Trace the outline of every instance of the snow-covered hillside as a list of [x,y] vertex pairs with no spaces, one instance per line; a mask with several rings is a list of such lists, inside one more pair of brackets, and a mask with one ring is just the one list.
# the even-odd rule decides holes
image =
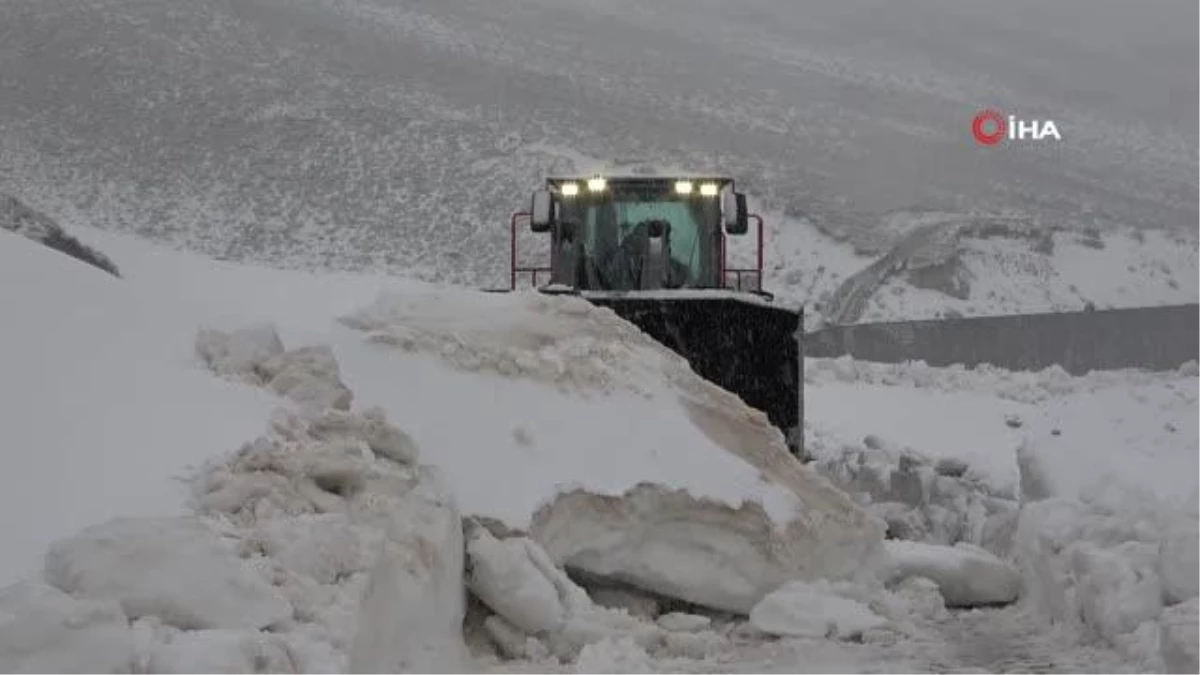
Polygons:
[[[1068,375],[869,365],[843,359],[809,363],[807,422],[817,462],[803,471],[783,454],[782,440],[760,415],[692,376],[679,360],[603,312],[568,298],[492,295],[381,277],[288,272],[215,262],[119,235],[84,228],[77,233],[120,265],[119,279],[14,235],[0,232],[0,261],[27,285],[0,290],[0,310],[13,321],[0,363],[0,442],[7,454],[0,492],[4,548],[0,563],[0,593],[0,663],[59,671],[85,659],[121,670],[380,670],[476,667],[501,671],[794,671],[803,665],[833,670],[1019,668],[1149,670],[1189,663],[1188,630],[1195,631],[1196,371]],[[1009,608],[947,613],[946,607],[1016,600]]]
[[[487,286],[504,281],[506,220],[547,172],[591,169],[591,158],[730,172],[770,210],[883,254],[892,213],[967,212],[1034,216],[1042,228],[1106,228],[1115,225],[1193,232],[1197,217],[1196,5],[1185,0],[1134,6],[1121,0],[1015,1],[996,4],[933,0],[896,4],[862,0],[816,3],[691,1],[498,0],[482,3],[296,0],[291,2],[10,0],[0,4],[0,188],[65,223],[134,231],[222,258],[254,260],[304,268],[366,269]],[[1055,119],[1065,138],[1060,144],[980,148],[969,139],[970,118],[987,105],[1028,118]],[[785,265],[787,272],[818,274],[806,259]],[[817,263],[836,253],[818,249]]]
[[[907,213],[891,213],[879,235],[884,247],[881,253],[871,254],[830,238],[803,221],[791,221],[781,214],[768,214],[766,286],[785,301],[804,306],[810,324],[929,319],[958,316],[979,316],[1194,303],[1200,300],[1200,240],[1195,233],[1116,228],[1103,232],[1073,232],[1036,227],[1024,219],[965,213]],[[737,241],[735,247],[735,266],[748,266],[753,259],[749,241]]]

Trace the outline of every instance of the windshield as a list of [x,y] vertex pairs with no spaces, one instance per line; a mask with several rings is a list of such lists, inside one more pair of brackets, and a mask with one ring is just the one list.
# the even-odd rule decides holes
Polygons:
[[561,216],[579,226],[583,242],[585,260],[591,269],[599,268],[601,279],[598,285],[609,290],[630,290],[640,287],[636,279],[626,274],[605,274],[606,262],[617,251],[635,249],[636,241],[646,236],[648,221],[664,221],[669,224],[670,268],[666,285],[676,287],[700,286],[710,274],[708,268],[711,258],[712,234],[719,218],[719,206],[716,199],[677,194],[673,191],[656,186],[615,186],[600,195],[582,194],[575,198],[563,201]]

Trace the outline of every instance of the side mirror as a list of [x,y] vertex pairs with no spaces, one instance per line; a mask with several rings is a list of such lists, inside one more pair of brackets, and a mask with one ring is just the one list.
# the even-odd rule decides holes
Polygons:
[[530,225],[532,232],[541,233],[549,231],[553,224],[553,195],[548,189],[539,189],[533,193],[531,202],[530,215]]
[[746,197],[744,193],[730,191],[725,193],[722,206],[723,220],[726,232],[731,235],[744,235],[748,230],[748,213]]

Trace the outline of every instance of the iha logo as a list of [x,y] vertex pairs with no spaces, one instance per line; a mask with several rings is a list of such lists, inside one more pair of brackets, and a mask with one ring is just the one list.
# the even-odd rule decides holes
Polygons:
[[973,135],[978,144],[986,146],[995,146],[1005,140],[1016,141],[1030,141],[1063,140],[1054,120],[1031,120],[1019,119],[1014,115],[1005,115],[994,109],[980,111],[973,119],[971,129]]

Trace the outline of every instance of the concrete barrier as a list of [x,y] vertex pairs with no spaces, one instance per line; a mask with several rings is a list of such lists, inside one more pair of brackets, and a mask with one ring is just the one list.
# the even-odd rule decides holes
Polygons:
[[969,367],[985,363],[1011,370],[1039,370],[1057,364],[1072,374],[1127,368],[1168,371],[1200,356],[1200,304],[1037,314],[859,324],[824,328],[805,335],[805,356],[818,358],[850,355],[857,359],[890,363],[920,360],[935,366],[962,364]]

